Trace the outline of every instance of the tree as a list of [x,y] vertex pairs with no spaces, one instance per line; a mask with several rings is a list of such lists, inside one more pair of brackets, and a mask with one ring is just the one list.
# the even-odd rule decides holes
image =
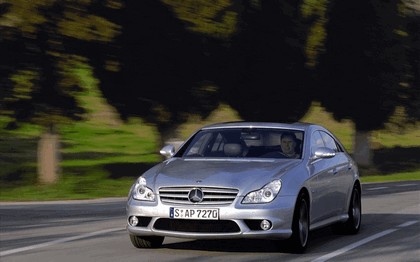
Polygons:
[[357,162],[362,165],[370,165],[371,157],[369,138],[370,131],[380,129],[393,114],[397,106],[405,106],[405,99],[402,95],[405,87],[402,83],[405,72],[406,61],[401,34],[402,18],[398,9],[400,2],[396,0],[385,1],[375,0],[369,1],[358,0],[354,1],[332,1],[329,11],[329,20],[327,26],[327,37],[325,47],[325,53],[321,56],[318,74],[320,76],[317,83],[320,87],[319,98],[325,108],[332,113],[336,120],[350,119],[354,122],[356,131],[354,149],[354,156]]
[[311,102],[311,91],[304,86],[307,76],[304,53],[305,29],[301,22],[300,3],[295,1],[234,1],[230,0],[210,1],[191,1],[171,0],[155,1],[147,1],[127,2],[121,22],[122,33],[117,42],[116,56],[119,60],[116,68],[100,68],[104,61],[95,61],[98,78],[102,81],[101,88],[109,103],[116,107],[123,118],[137,116],[156,126],[161,138],[162,145],[168,138],[175,136],[177,127],[188,119],[188,115],[195,114],[204,118],[218,106],[219,102],[225,102],[238,111],[242,118],[247,120],[272,121],[298,121],[307,111]]
[[94,67],[98,77],[102,81],[101,88],[108,101],[117,108],[123,118],[137,116],[156,126],[161,138],[161,144],[174,135],[176,128],[188,119],[189,114],[197,114],[204,118],[218,106],[219,102],[225,102],[237,110],[243,119],[264,121],[297,121],[306,113],[312,100],[311,90],[306,87],[307,73],[304,54],[305,30],[300,12],[300,2],[292,1],[233,1],[229,0],[211,1],[184,1],[176,0],[150,1],[127,2],[121,22],[123,34],[118,38],[115,58],[120,58],[115,68],[101,68],[99,64],[108,64],[104,61],[96,61]]
[[404,27],[407,34],[405,44],[408,61],[407,84],[404,89],[405,93],[403,96],[404,100],[400,102],[404,104],[405,112],[407,116],[405,120],[412,123],[416,123],[420,118],[420,46],[420,2],[413,0],[403,0],[404,6],[404,10],[403,12],[405,20]]
[[[73,70],[88,63],[84,55],[84,50],[79,48],[86,42],[94,42],[98,43],[111,42],[118,32],[118,26],[97,15],[88,13],[89,8],[96,7],[88,1],[72,1],[36,0],[32,1],[18,0],[12,1],[3,1],[1,5],[3,11],[0,20],[0,27],[2,31],[2,37],[0,41],[2,80],[2,90],[0,94],[1,108],[1,113],[10,117],[11,121],[6,128],[17,128],[20,122],[31,122],[44,127],[45,131],[39,143],[38,162],[40,177],[40,182],[51,183],[56,181],[59,157],[58,135],[56,131],[56,125],[83,118],[83,107],[78,105],[76,94],[82,90],[83,86]],[[114,1],[102,1],[97,5],[104,5],[108,8],[118,8]]]
[[[114,66],[103,67],[99,65],[110,63],[110,59],[104,61],[99,59],[94,62],[95,73],[101,81],[100,87],[108,102],[116,108],[124,120],[130,117],[140,117],[148,123],[155,125],[160,135],[162,144],[168,139],[175,136],[177,127],[187,120],[190,114],[195,114],[206,118],[219,104],[219,89],[213,78],[216,66],[214,56],[218,55],[212,48],[218,48],[218,39],[226,37],[232,30],[234,15],[227,11],[230,7],[230,1],[168,1],[143,0],[141,1],[127,1],[121,15],[122,34],[118,37],[115,47],[111,53],[115,54]],[[97,53],[103,50],[92,51],[92,57],[98,57]],[[221,21],[216,21],[216,17],[222,17]]]
[[307,88],[308,71],[305,67],[305,61],[304,50],[306,33],[300,11],[301,1],[279,1],[265,0],[263,1],[244,1],[244,7],[240,19],[239,32],[233,39],[226,62],[229,66],[230,71],[226,76],[222,90],[222,99],[235,109],[243,119],[253,121],[297,121],[302,118],[309,108],[312,100],[312,90]]
[[301,8],[302,12],[303,22],[307,30],[305,45],[305,49],[306,63],[307,67],[312,71],[318,64],[319,56],[324,49],[325,40],[326,36],[326,30],[325,26],[327,21],[327,14],[328,0],[304,0]]

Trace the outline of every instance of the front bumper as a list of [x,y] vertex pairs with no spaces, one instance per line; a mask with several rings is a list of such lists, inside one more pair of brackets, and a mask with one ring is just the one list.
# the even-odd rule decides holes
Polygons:
[[[293,217],[295,198],[291,196],[284,196],[276,198],[273,202],[266,204],[241,204],[236,201],[230,205],[225,206],[205,205],[206,208],[219,208],[219,220],[203,220],[171,219],[169,216],[170,205],[163,204],[160,202],[153,203],[135,200],[130,198],[126,206],[127,216],[127,230],[129,234],[141,236],[164,236],[181,238],[200,239],[222,239],[245,238],[274,239],[286,239],[290,237],[292,233],[291,229]],[[267,230],[263,230],[260,226],[261,220],[267,220],[271,223],[271,227]],[[138,226],[132,226],[128,223],[130,216],[136,216],[139,220]],[[189,208],[199,207],[203,209],[203,206],[186,205],[182,207]]]

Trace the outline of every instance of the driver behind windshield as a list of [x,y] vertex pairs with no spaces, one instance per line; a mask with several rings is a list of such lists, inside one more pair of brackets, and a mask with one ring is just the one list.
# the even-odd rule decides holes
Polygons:
[[286,132],[281,135],[281,148],[282,152],[280,152],[289,158],[299,158],[299,155],[297,151],[296,153],[297,141],[295,134],[291,132]]

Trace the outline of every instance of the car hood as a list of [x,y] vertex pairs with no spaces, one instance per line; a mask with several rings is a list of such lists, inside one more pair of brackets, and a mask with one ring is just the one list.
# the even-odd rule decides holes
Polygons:
[[218,159],[194,159],[172,158],[164,162],[144,175],[148,181],[154,184],[155,189],[163,187],[191,186],[196,187],[219,187],[238,188],[240,191],[260,188],[271,181],[276,178],[280,178],[282,174],[300,164],[302,160],[288,159],[283,159],[275,160],[271,159],[263,160],[256,160],[240,159],[236,160]]

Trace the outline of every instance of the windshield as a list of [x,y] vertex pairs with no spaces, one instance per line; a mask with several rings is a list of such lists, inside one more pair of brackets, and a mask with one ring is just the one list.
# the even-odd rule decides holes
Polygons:
[[179,151],[176,155],[178,157],[220,157],[271,158],[301,158],[303,138],[303,131],[283,129],[265,128],[230,128],[226,129],[218,129],[202,130],[192,137]]

